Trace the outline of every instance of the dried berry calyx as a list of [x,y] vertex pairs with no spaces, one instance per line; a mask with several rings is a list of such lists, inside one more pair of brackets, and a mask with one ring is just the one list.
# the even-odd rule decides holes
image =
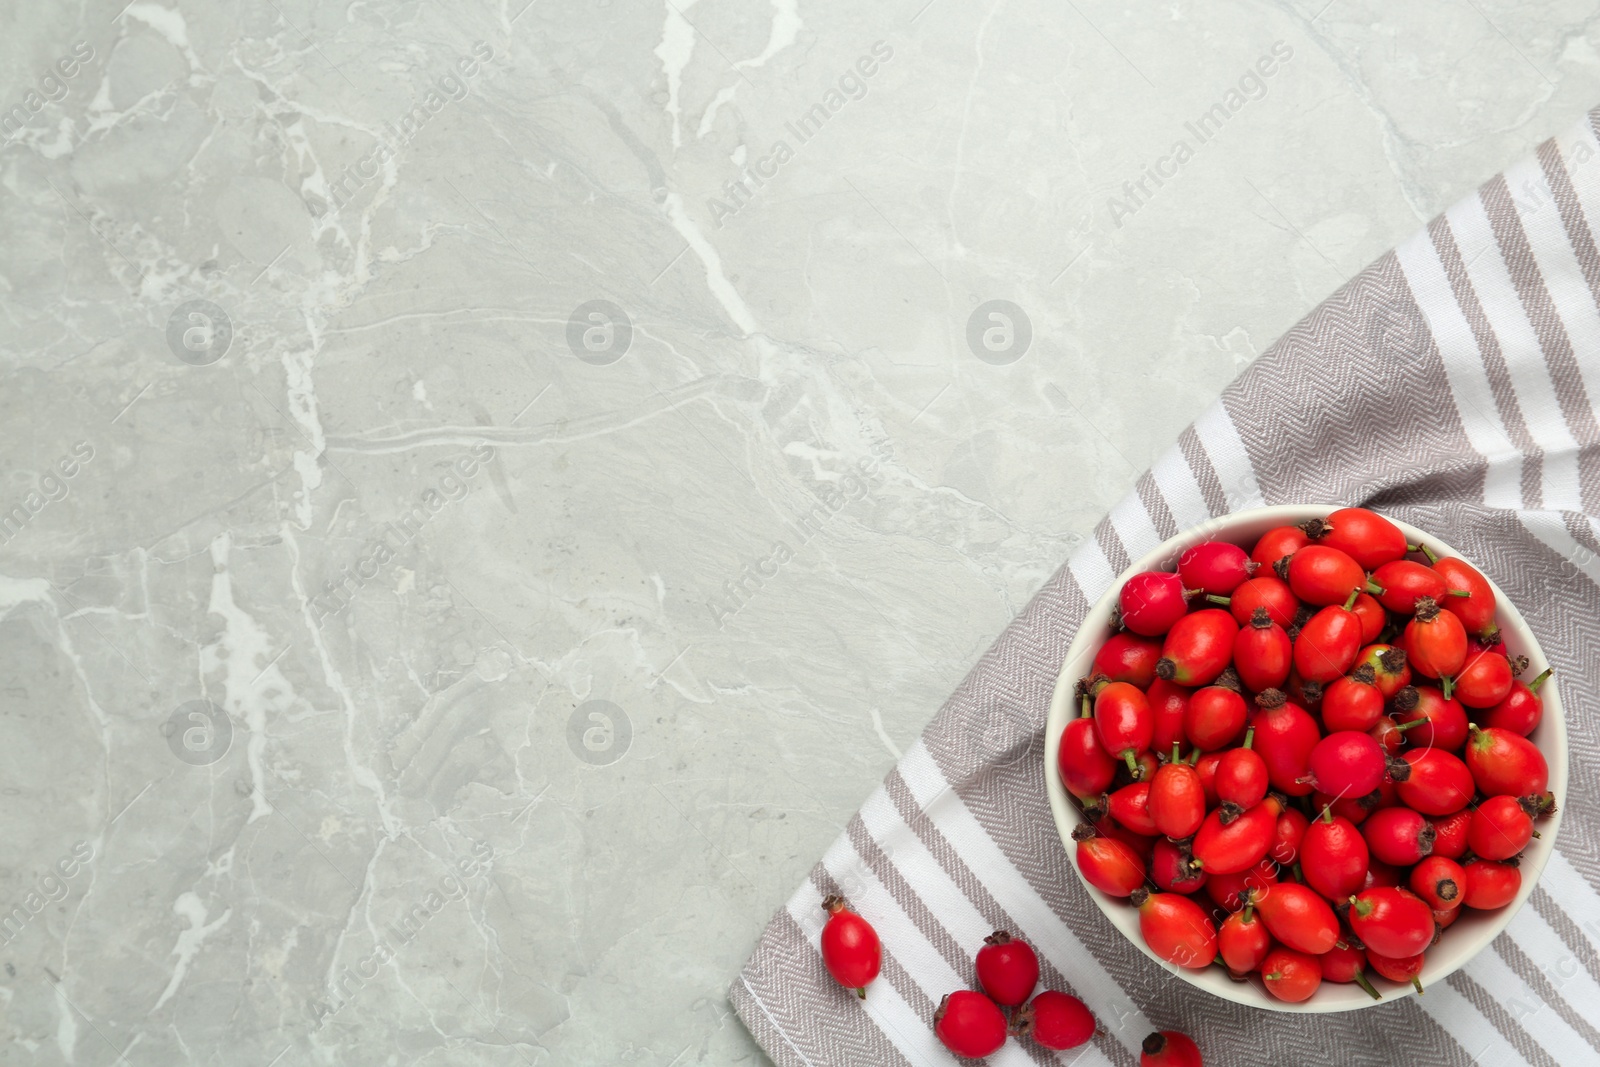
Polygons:
[[1359,683],[1370,685],[1374,683],[1376,678],[1376,672],[1374,667],[1369,663],[1363,663],[1356,668],[1351,674],[1352,679]]
[[1314,518],[1301,523],[1299,527],[1312,541],[1319,540],[1333,531],[1334,526],[1323,518]]
[[1402,712],[1409,712],[1417,706],[1420,700],[1420,694],[1416,687],[1411,685],[1406,685],[1397,690],[1391,699],[1391,703],[1395,710]]
[[1430,622],[1437,618],[1441,610],[1438,603],[1432,598],[1425,595],[1416,599],[1414,615],[1418,622]]
[[1276,688],[1269,688],[1262,691],[1255,696],[1255,702],[1259,708],[1270,709],[1282,706],[1287,702],[1287,696],[1283,691]]
[[1265,629],[1270,627],[1273,623],[1268,613],[1264,607],[1258,606],[1253,610],[1250,621],[1251,628],[1260,629]]
[[1399,647],[1391,646],[1379,654],[1379,660],[1385,671],[1391,674],[1397,674],[1407,666],[1407,657],[1405,651]]

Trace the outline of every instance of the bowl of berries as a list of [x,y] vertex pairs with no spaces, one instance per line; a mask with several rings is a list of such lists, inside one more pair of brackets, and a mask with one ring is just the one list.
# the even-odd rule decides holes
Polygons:
[[1421,991],[1461,967],[1500,933],[1530,894],[1553,849],[1567,783],[1567,744],[1561,704],[1542,651],[1522,615],[1493,582],[1434,534],[1365,509],[1296,504],[1238,512],[1177,535],[1132,564],[1090,610],[1068,650],[1047,717],[1045,775],[1053,817],[1081,881],[1107,918],[1141,950],[1190,983],[1231,1001],[1280,1011],[1335,1012],[1370,1006]]

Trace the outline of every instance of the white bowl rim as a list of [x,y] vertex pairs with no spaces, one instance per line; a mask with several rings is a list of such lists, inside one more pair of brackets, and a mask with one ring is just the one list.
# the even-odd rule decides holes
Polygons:
[[[1144,570],[1171,569],[1182,550],[1208,540],[1249,536],[1229,533],[1248,527],[1264,530],[1325,516],[1346,504],[1271,505],[1218,516],[1169,538],[1130,564],[1108,587],[1086,614],[1066,653],[1047,714],[1044,776],[1052,814],[1074,872],[1105,917],[1146,956],[1187,983],[1234,1003],[1288,1013],[1331,1013],[1381,1006],[1414,994],[1413,986],[1390,982],[1369,971],[1368,975],[1384,997],[1375,1002],[1356,984],[1325,983],[1310,1000],[1293,1005],[1271,997],[1256,976],[1237,983],[1216,965],[1199,970],[1182,969],[1156,956],[1139,935],[1137,911],[1124,900],[1108,896],[1088,883],[1076,865],[1071,831],[1084,820],[1059,779],[1056,767],[1061,732],[1079,709],[1074,689],[1107,636],[1117,593],[1128,577]],[[1521,855],[1521,889],[1510,904],[1495,911],[1463,913],[1430,951],[1420,978],[1425,988],[1440,983],[1488,946],[1506,927],[1531,894],[1553,850],[1566,800],[1568,753],[1564,713],[1556,684],[1541,687],[1544,711],[1540,725],[1531,735],[1549,764],[1549,787],[1556,800],[1556,812],[1540,823],[1540,834]],[[1497,615],[1509,653],[1528,655],[1533,673],[1550,664],[1527,622],[1502,589],[1485,574],[1497,599]],[[1414,544],[1424,541],[1441,556],[1466,557],[1433,534],[1386,514]]]

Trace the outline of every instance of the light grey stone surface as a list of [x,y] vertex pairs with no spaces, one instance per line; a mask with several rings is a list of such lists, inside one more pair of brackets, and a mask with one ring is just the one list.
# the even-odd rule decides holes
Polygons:
[[[987,644],[1115,499],[1239,369],[1326,294],[1433,213],[1595,103],[1600,41],[1591,4],[1392,6],[1367,0],[1159,5],[761,0],[458,3],[110,2],[10,6],[0,44],[3,385],[0,398],[0,883],[0,1062],[55,1064],[668,1064],[764,1062],[722,994],[765,922]],[[1217,102],[1237,105],[1203,142],[1188,127]],[[1022,310],[999,319],[973,313],[997,299]]]

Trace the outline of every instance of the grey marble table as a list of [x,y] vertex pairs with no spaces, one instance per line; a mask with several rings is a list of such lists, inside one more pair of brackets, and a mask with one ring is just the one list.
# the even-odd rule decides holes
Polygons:
[[679,1064],[764,1062],[722,992],[769,916],[1001,627],[1138,474],[1243,365],[1367,261],[1600,97],[1600,32],[1590,4],[1168,3],[677,1],[95,3],[8,5],[0,82],[0,346],[0,1062],[54,1064]]

